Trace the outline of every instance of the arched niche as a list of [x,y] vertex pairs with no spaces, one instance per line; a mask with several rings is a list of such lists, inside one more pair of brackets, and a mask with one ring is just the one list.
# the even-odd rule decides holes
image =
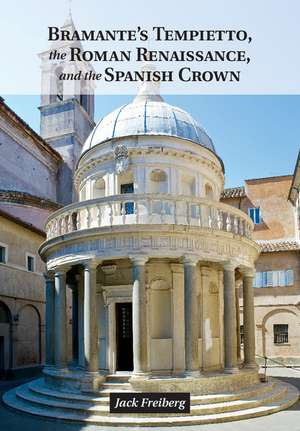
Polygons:
[[0,302],[0,323],[10,323],[11,321],[11,314],[9,309],[5,303],[1,301]]
[[11,313],[8,307],[4,302],[0,301],[0,377],[5,375],[5,370],[9,369],[10,363],[11,337],[11,331],[10,333],[11,326],[11,322],[12,318]]
[[100,198],[105,197],[105,181],[103,178],[99,178],[95,180],[94,179],[93,188],[93,198]]
[[214,197],[213,189],[211,185],[208,183],[206,183],[205,186],[205,197],[209,199],[213,199]]
[[41,360],[40,341],[41,334],[40,333],[40,315],[37,309],[33,305],[28,304],[21,308],[18,314],[19,318],[17,328],[17,336],[18,342],[17,346],[16,365],[18,366],[22,366],[39,364]]
[[196,187],[195,178],[192,176],[187,174],[183,174],[181,178],[181,194],[189,196],[195,196]]
[[168,177],[167,173],[163,170],[159,169],[153,169],[150,173],[149,178],[150,180],[149,185],[150,189],[150,193],[168,193]]

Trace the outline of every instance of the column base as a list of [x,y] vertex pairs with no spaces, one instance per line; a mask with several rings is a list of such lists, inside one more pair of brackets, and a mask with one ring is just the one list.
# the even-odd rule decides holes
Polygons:
[[232,367],[228,368],[224,368],[224,373],[231,374],[236,374],[240,372],[240,369],[237,367]]
[[105,379],[105,376],[101,375],[97,372],[86,372],[81,382],[81,386],[80,388],[81,392],[98,392],[101,384]]
[[130,378],[130,380],[146,380],[150,378],[150,376],[151,376],[149,372],[133,372]]
[[184,372],[184,377],[201,377],[202,374],[201,374],[200,370],[187,370],[185,371]]
[[243,367],[245,369],[257,369],[259,368],[257,364],[256,365],[256,361],[255,363],[251,363],[247,364],[247,363],[245,364],[244,362]]

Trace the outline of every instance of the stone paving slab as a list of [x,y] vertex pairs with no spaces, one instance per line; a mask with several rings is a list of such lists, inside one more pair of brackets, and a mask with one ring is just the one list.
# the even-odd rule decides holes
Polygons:
[[[300,401],[288,410],[267,416],[253,419],[221,424],[201,425],[194,426],[153,428],[135,428],[136,430],[143,431],[156,429],[160,431],[174,430],[201,431],[264,431],[268,430],[273,431],[300,431]],[[1,402],[0,409],[0,427],[1,431],[110,431],[114,430],[123,431],[132,431],[133,427],[104,427],[92,425],[86,425],[74,423],[68,423],[60,421],[38,418],[15,411],[7,408]],[[294,385],[300,390],[300,367],[298,370],[277,368],[269,369],[267,374],[278,377],[285,381]],[[25,383],[25,380],[19,380],[11,382],[0,382],[0,390],[1,394],[12,387]]]

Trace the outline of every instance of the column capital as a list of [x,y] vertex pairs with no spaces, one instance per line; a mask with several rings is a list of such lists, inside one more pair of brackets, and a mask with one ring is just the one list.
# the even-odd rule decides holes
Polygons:
[[235,271],[236,267],[237,269],[237,264],[234,262],[228,261],[230,262],[225,262],[223,265],[223,269],[227,271]]
[[203,277],[208,277],[210,273],[210,267],[208,266],[202,265],[204,266],[200,265],[200,270],[202,278]]
[[242,274],[243,278],[246,277],[251,277],[253,278],[255,274],[255,269],[253,268],[241,268],[240,271]]
[[87,260],[82,263],[84,268],[84,270],[96,270],[99,265],[102,262],[95,259],[89,259],[91,260]]
[[148,256],[140,255],[131,255],[129,257],[133,265],[142,266],[146,264],[149,259],[149,257]]
[[43,275],[46,283],[49,282],[54,282],[54,272],[52,271],[48,271],[50,272],[44,272]]
[[182,261],[184,265],[191,266],[196,266],[199,261],[199,258],[195,256],[191,255],[186,255],[182,257]]
[[54,269],[54,277],[61,276],[65,276],[68,271],[71,268],[69,267],[58,267]]

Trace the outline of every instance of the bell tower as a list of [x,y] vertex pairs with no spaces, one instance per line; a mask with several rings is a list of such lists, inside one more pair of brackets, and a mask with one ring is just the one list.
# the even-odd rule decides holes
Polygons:
[[[87,62],[69,62],[69,49],[72,45],[82,49],[81,43],[77,41],[54,41],[48,50],[39,54],[41,61],[41,96],[40,117],[40,133],[47,143],[60,153],[64,161],[59,170],[57,189],[57,202],[64,204],[68,204],[78,199],[73,186],[73,173],[83,145],[95,125],[94,120],[94,82],[81,79],[61,79],[64,74],[70,77],[82,76],[94,68]],[[73,32],[75,28],[71,13],[69,15],[61,29]],[[49,60],[50,52],[56,53],[54,60]]]

